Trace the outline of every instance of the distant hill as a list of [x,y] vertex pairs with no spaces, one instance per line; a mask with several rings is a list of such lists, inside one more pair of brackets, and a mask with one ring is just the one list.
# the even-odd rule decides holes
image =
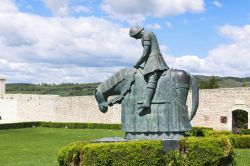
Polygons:
[[12,84],[7,84],[6,87],[6,93],[13,94],[20,94],[18,93],[25,94],[47,94],[65,96],[76,96],[93,95],[94,93],[94,89],[101,83],[91,83],[73,84],[69,83],[57,84],[36,84],[18,83],[14,83]]
[[[250,85],[250,77],[241,78],[239,77],[223,77],[215,76],[217,82],[219,86],[219,88],[228,88],[239,87],[243,87],[244,82],[245,84],[245,86],[249,87]],[[199,75],[194,76],[199,80],[199,82],[203,81],[207,81],[213,77],[214,76],[207,76]]]
[[[101,83],[83,83],[79,84],[79,83],[74,84],[70,83],[56,84],[45,84],[47,83],[39,84],[38,84],[16,83],[6,84],[6,93],[13,94],[20,94],[18,93],[25,94],[48,94],[64,96],[76,96],[93,95],[94,93],[94,89]],[[215,76],[215,78],[219,86],[219,88],[223,88],[242,87],[244,83],[245,85],[246,86],[250,87],[250,77],[245,78],[233,77],[221,77]],[[195,77],[197,78],[199,82],[203,81],[207,81],[213,77],[214,76],[210,76],[196,75]]]

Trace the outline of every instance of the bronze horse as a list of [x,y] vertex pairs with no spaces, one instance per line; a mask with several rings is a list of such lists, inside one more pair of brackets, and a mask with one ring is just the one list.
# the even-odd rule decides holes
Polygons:
[[[199,91],[197,81],[193,76],[182,70],[169,69],[161,73],[161,76],[158,82],[154,97],[151,103],[151,107],[149,110],[143,111],[139,109],[146,95],[146,82],[142,73],[142,69],[137,69],[134,68],[130,69],[123,69],[119,71],[98,86],[95,91],[95,95],[100,111],[104,113],[108,111],[108,106],[111,106],[116,103],[122,103],[122,127],[126,134],[126,139],[165,139],[182,137],[185,131],[191,130],[191,126],[190,122],[195,115],[198,107],[199,99]],[[189,117],[188,109],[186,104],[188,92],[191,85],[192,87],[192,109]],[[108,97],[115,95],[116,97],[108,101]]]

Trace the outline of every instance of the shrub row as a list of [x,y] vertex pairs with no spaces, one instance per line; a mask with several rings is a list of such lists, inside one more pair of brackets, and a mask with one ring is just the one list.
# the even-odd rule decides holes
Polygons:
[[80,142],[71,144],[65,147],[59,152],[58,157],[58,161],[60,166],[78,165],[97,166],[130,166],[134,165],[139,166],[172,165],[179,166],[185,165],[189,166],[212,165],[226,165],[233,162],[233,157],[234,153],[230,142],[228,138],[224,137],[223,138],[209,137],[199,138],[191,137],[179,140],[180,150],[171,151],[167,153],[163,153],[163,146],[161,140],[141,141],[137,141],[114,143],[88,143],[90,144]]
[[[241,134],[234,134],[230,131],[224,130],[205,130],[204,133],[205,137],[209,138],[210,137],[227,137],[231,142],[234,148],[250,148],[250,135],[244,135],[243,133]],[[248,130],[245,131],[248,132]]]
[[241,134],[250,135],[250,129],[242,129],[241,132]]
[[19,123],[12,123],[0,124],[0,130],[7,129],[11,129],[24,128],[28,128],[37,127],[41,125],[41,122],[21,122]]
[[246,148],[250,148],[250,135],[231,135],[230,138],[232,143],[235,149],[236,148],[240,148],[242,149]]
[[227,130],[207,130],[204,132],[204,136],[207,137],[211,136],[216,137],[224,136],[231,135],[232,135],[232,132]]
[[191,138],[181,139],[179,142],[181,147],[180,148],[181,151],[184,152],[184,165],[200,166],[207,165],[219,165],[224,166],[234,162],[234,153],[233,148],[230,141],[227,137],[206,137],[202,138],[190,137]]
[[212,131],[213,129],[214,128],[204,127],[192,127],[192,130],[189,131],[185,133],[186,135],[191,136],[204,137],[205,136],[207,131]]
[[63,128],[80,129],[121,129],[121,125],[119,124],[109,124],[91,123],[66,123],[48,122],[19,122],[21,123],[16,123],[0,124],[0,130],[5,129],[10,129],[23,128],[40,127],[58,128]]
[[119,124],[109,124],[93,123],[63,123],[47,122],[41,122],[41,127],[58,128],[66,128],[77,129],[75,128],[80,129],[121,129],[121,125]]

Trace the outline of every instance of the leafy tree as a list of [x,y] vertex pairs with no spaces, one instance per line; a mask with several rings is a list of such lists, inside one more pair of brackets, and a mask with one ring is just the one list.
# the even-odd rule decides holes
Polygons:
[[209,79],[208,84],[208,89],[214,89],[219,88],[217,81],[213,75],[212,78]]
[[209,80],[205,81],[201,81],[200,84],[200,89],[214,89],[219,88],[219,86],[215,77],[213,75]]
[[247,87],[247,82],[245,78],[243,81],[242,87]]

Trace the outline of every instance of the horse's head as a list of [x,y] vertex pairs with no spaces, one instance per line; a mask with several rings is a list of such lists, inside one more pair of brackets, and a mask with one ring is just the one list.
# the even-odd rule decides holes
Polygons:
[[101,91],[100,87],[97,87],[95,91],[95,97],[98,103],[99,110],[104,113],[107,112],[108,108],[107,100],[103,95],[102,91]]
[[[134,69],[122,69],[109,78],[105,81],[100,84],[95,91],[95,97],[98,103],[99,109],[100,111],[104,113],[107,112],[108,108],[108,106],[111,106],[116,103],[121,103],[122,100],[126,94],[130,89],[134,81],[134,76],[136,72],[136,70]],[[108,101],[107,101],[109,96],[118,96]]]

